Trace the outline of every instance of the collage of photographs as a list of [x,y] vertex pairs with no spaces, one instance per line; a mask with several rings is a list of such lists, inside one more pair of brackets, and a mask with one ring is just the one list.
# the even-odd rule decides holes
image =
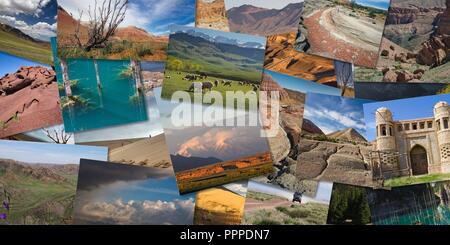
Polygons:
[[0,203],[0,225],[340,225],[450,225],[450,0],[75,0],[0,0]]

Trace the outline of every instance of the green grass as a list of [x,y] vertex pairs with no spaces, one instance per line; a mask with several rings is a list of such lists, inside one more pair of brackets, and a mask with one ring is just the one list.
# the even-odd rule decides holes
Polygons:
[[395,187],[409,185],[425,183],[441,181],[448,180],[450,179],[450,173],[445,173],[447,174],[431,174],[419,176],[406,177],[402,177],[389,179],[384,182],[383,186],[388,187]]
[[307,203],[303,204],[293,204],[287,207],[277,207],[274,209],[263,209],[245,213],[244,224],[263,225],[309,225],[326,224],[328,209],[328,205],[319,203]]
[[[71,220],[73,201],[76,190],[76,176],[72,175],[66,175],[70,178],[68,182],[55,182],[39,180],[30,176],[20,175],[16,175],[14,181],[8,180],[8,190],[14,194],[11,199],[11,207],[8,219],[8,223],[15,224],[31,223],[36,224],[63,224],[64,221]],[[57,213],[52,210],[56,204],[57,205],[64,208],[62,213]]]
[[261,201],[265,201],[275,199],[280,199],[280,197],[263,193],[259,192],[248,191],[246,197],[249,198]]
[[34,42],[19,38],[11,33],[5,32],[0,30],[0,51],[4,52],[29,59],[37,62],[51,65],[53,64],[52,59],[52,53],[50,45],[34,43]]
[[[166,70],[165,73],[166,76],[170,76],[170,78],[165,78],[164,80],[161,97],[168,100],[172,99],[172,94],[177,91],[183,91],[190,93],[192,103],[194,100],[194,91],[187,91],[193,82],[186,80],[182,80],[188,72],[179,72],[182,73],[177,75],[178,71]],[[242,91],[244,94],[250,91],[253,91],[253,87],[245,85],[240,85],[238,81],[232,81],[231,86],[225,86],[219,83],[218,87],[213,86],[212,91],[220,92],[223,98],[223,104],[225,107],[227,102],[225,97],[227,91]],[[209,76],[205,79],[194,81],[197,82],[202,82],[209,81],[213,83],[216,80],[225,80],[219,77]],[[245,108],[249,108],[249,102],[247,99],[245,102]],[[259,92],[257,92],[256,97],[258,100]],[[235,99],[235,108],[237,103]],[[230,81],[230,80],[224,79]],[[214,101],[211,102],[214,103]]]

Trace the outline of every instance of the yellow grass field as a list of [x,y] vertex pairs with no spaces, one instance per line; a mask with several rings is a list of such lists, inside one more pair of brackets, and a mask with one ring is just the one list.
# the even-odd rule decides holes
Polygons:
[[239,195],[223,188],[213,188],[204,190],[197,193],[196,205],[195,209],[194,220],[194,225],[235,225],[240,224],[243,215],[245,202],[245,197]]

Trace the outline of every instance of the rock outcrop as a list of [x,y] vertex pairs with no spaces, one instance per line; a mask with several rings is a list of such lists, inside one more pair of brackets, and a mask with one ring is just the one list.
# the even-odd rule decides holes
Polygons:
[[264,67],[267,69],[289,75],[311,81],[314,81],[323,84],[333,86],[337,86],[337,82],[335,72],[333,60],[300,52],[294,48],[294,44],[296,41],[296,32],[285,34],[268,36],[267,41],[267,47],[266,49]]
[[446,10],[437,16],[437,27],[435,31],[428,41],[423,43],[421,49],[418,53],[417,58],[417,63],[428,66],[433,67],[439,66],[447,62],[448,62],[450,54],[450,0],[446,0]]
[[302,133],[309,134],[318,134],[322,135],[324,134],[322,130],[311,121],[309,119],[303,118],[302,129]]
[[62,123],[62,118],[59,106],[58,86],[56,82],[55,72],[47,68],[38,66],[34,67],[25,66],[13,73],[7,74],[0,78],[0,138],[27,131],[48,126]]
[[14,73],[7,74],[0,79],[0,96],[10,95],[26,87],[31,86],[32,89],[37,88],[41,86],[46,86],[56,81],[55,71],[42,67],[22,67]]
[[196,27],[207,28],[224,31],[229,31],[228,21],[225,7],[224,0],[198,0],[196,6]]
[[373,187],[374,185],[370,168],[366,162],[371,147],[363,145],[343,144],[303,139],[299,143],[298,148],[299,154],[296,160],[296,165],[295,176],[299,179],[309,179],[329,181],[354,185],[367,186]]

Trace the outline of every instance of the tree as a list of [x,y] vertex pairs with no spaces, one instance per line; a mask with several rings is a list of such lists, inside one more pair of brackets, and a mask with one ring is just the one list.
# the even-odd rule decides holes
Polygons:
[[352,88],[354,87],[353,74],[353,64],[336,60],[335,59],[334,64],[337,82],[338,85],[341,89],[341,96],[345,95],[347,88]]
[[128,4],[128,0],[103,0],[102,4],[97,5],[97,0],[95,0],[94,6],[91,10],[91,4],[88,8],[88,17],[89,15],[88,27],[87,40],[83,42],[80,29],[83,16],[83,11],[79,11],[79,17],[74,36],[78,46],[88,52],[95,48],[102,47],[107,40],[114,35],[120,23],[122,23],[126,14]]
[[68,97],[72,97],[72,92],[69,78],[68,71],[68,67],[67,63],[65,59],[60,59],[60,64],[62,73],[63,83],[65,90],[66,96]]
[[53,132],[50,132],[50,130],[43,128],[44,133],[46,133],[47,137],[51,139],[54,143],[61,144],[67,144],[70,139],[72,136],[72,134],[66,134],[64,128],[61,128],[59,132],[59,134],[57,129],[53,129]]

